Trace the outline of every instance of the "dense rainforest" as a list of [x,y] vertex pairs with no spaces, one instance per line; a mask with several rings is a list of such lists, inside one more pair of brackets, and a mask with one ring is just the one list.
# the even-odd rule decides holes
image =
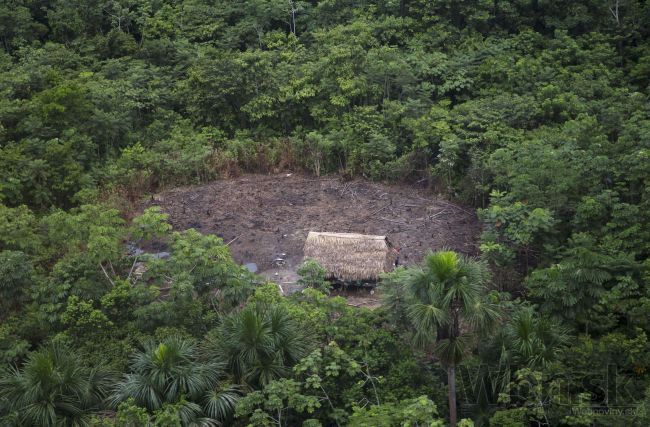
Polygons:
[[[644,0],[229,0],[2,0],[0,8],[0,424],[10,426],[445,426],[647,426],[650,419],[650,3]],[[272,173],[289,171],[417,185],[476,210],[482,223],[479,256],[470,258],[448,250],[431,253],[421,264],[399,267],[378,284],[385,303],[375,310],[349,307],[341,297],[330,297],[322,268],[310,263],[299,271],[307,290],[285,298],[277,288],[234,262],[223,239],[191,230],[173,230],[165,213],[153,207],[133,217],[136,202],[162,189],[232,177],[246,172]],[[168,258],[134,257],[128,246],[156,240],[170,249]]]

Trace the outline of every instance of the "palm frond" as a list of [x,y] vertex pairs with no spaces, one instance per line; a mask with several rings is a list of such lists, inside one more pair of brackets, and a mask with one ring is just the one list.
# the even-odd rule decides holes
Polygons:
[[428,254],[425,258],[425,264],[426,268],[432,275],[435,281],[442,282],[446,282],[453,279],[456,275],[458,271],[460,258],[456,252],[452,251],[439,251],[437,252]]
[[0,377],[0,398],[7,402],[10,411],[15,412],[22,425],[82,425],[87,423],[90,413],[98,409],[106,396],[111,378],[109,373],[89,370],[75,353],[58,341],[30,354],[22,368],[11,368]]
[[223,348],[218,351],[227,357],[229,367],[237,379],[260,384],[284,376],[289,372],[288,368],[292,366],[308,353],[311,343],[303,329],[296,323],[283,306],[250,305],[224,319],[218,335],[220,339],[220,344]]
[[237,402],[242,394],[242,390],[240,386],[231,384],[226,385],[220,385],[214,390],[209,391],[204,397],[203,403],[205,408],[204,411],[207,416],[222,423],[233,416]]
[[113,405],[132,397],[138,405],[153,411],[160,408],[166,403],[177,403],[183,396],[191,400],[200,399],[206,391],[215,386],[222,371],[222,365],[217,363],[200,361],[200,355],[194,342],[180,337],[171,336],[160,342],[146,341],[132,359],[131,369],[133,373],[126,375],[116,388],[112,399]]
[[448,319],[448,312],[440,307],[437,307],[431,304],[413,304],[407,308],[407,313],[408,317],[418,334],[425,335],[429,334],[435,337],[435,331],[442,325],[446,324]]
[[443,339],[437,342],[435,347],[435,351],[443,364],[448,365],[461,363],[460,362],[469,351],[470,349],[469,343],[471,341],[467,335],[460,335],[460,336]]

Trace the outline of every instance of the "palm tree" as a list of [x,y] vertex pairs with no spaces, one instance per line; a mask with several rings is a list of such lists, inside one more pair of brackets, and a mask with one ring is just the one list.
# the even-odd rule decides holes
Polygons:
[[123,380],[117,384],[113,397],[113,405],[133,397],[136,405],[146,408],[151,412],[158,410],[165,404],[181,404],[186,410],[181,415],[188,419],[194,417],[193,421],[208,423],[222,423],[232,416],[239,394],[238,387],[221,383],[224,365],[216,362],[202,361],[196,345],[190,340],[174,336],[170,336],[161,342],[147,341],[143,343],[142,349],[134,355],[131,365],[131,373],[125,375]]
[[555,360],[560,349],[568,344],[570,338],[568,329],[549,319],[539,316],[531,306],[521,306],[516,308],[510,317],[504,324],[493,343],[493,347],[498,347],[497,352],[500,359],[508,365],[525,366],[536,369],[546,367]]
[[216,357],[223,357],[227,361],[229,369],[235,376],[239,380],[255,386],[262,386],[275,379],[285,376],[290,373],[290,368],[302,358],[308,354],[309,346],[309,341],[304,330],[297,324],[283,306],[270,306],[262,304],[249,304],[248,306],[226,318],[218,331],[217,337],[212,340],[212,351]]
[[440,251],[427,254],[421,266],[398,271],[395,277],[388,277],[389,286],[384,285],[388,306],[394,307],[397,313],[404,313],[404,321],[414,329],[413,339],[416,346],[422,348],[431,348],[447,371],[450,420],[451,426],[455,426],[457,421],[456,400],[456,367],[470,350],[475,340],[475,334],[489,329],[496,324],[498,317],[498,308],[486,300],[486,286],[489,276],[487,268],[483,263],[468,258],[451,251]]
[[475,390],[478,394],[473,396],[478,404],[473,409],[473,417],[475,422],[487,424],[489,419],[494,413],[490,404],[496,401],[500,393],[508,391],[513,381],[513,372],[523,368],[529,368],[535,371],[547,369],[551,363],[556,362],[561,349],[568,344],[569,338],[568,329],[549,319],[539,315],[532,306],[516,303],[504,303],[503,315],[504,320],[500,323],[495,335],[487,337],[479,343],[480,359],[491,368],[484,369],[480,368],[475,374],[474,380],[483,386]]
[[90,416],[101,408],[108,391],[111,377],[109,373],[86,368],[79,357],[60,343],[55,343],[30,354],[22,368],[11,368],[0,379],[0,401],[4,401],[9,411],[14,412],[15,424],[29,426],[37,425],[42,426],[68,425],[81,426],[90,425]]

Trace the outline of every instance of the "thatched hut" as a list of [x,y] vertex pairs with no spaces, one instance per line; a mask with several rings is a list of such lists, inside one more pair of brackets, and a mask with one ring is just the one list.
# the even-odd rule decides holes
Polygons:
[[390,271],[394,268],[395,254],[389,241],[385,236],[368,235],[349,233],[309,232],[304,247],[304,257],[313,259],[320,263],[327,271],[330,278],[345,282],[374,282],[378,280],[381,273]]

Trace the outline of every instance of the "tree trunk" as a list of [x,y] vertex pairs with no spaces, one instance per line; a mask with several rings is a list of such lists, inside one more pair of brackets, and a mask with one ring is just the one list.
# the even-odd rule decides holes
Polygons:
[[406,16],[406,15],[408,11],[408,0],[400,0],[399,9],[399,15],[402,17]]
[[455,365],[451,364],[447,369],[448,379],[448,391],[449,409],[450,423],[450,427],[456,427],[457,421],[456,395],[456,380]]

